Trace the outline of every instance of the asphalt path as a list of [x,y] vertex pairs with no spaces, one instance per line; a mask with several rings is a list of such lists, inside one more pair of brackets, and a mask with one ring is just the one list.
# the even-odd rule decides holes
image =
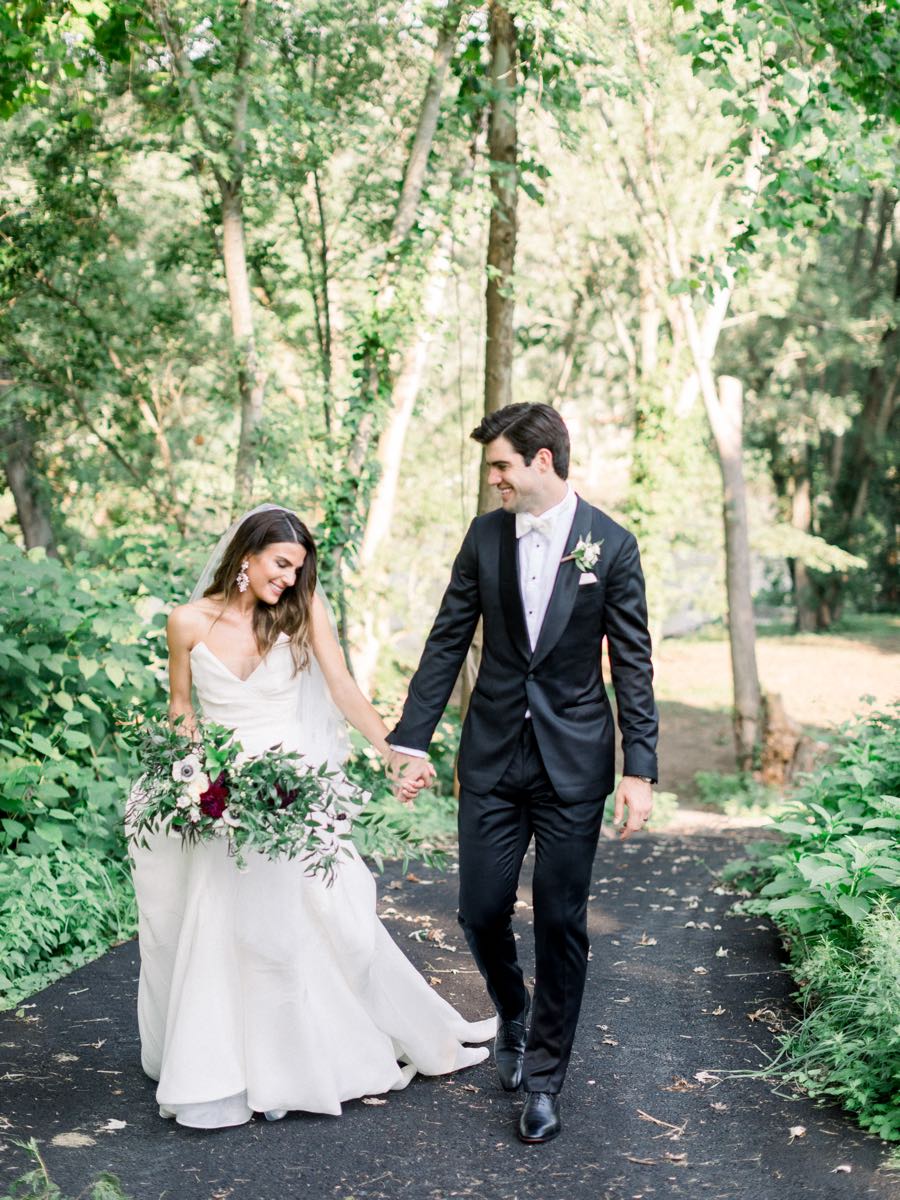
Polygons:
[[[53,1181],[74,1198],[103,1170],[116,1174],[131,1200],[400,1200],[634,1200],[690,1197],[694,1200],[900,1199],[900,1176],[884,1170],[885,1145],[861,1133],[847,1117],[760,1079],[725,1074],[758,1068],[776,1048],[776,1029],[792,1015],[791,986],[772,927],[756,918],[727,916],[733,898],[719,886],[718,870],[742,848],[734,835],[656,835],[623,842],[602,839],[596,860],[589,915],[592,955],[578,1036],[563,1099],[564,1134],[546,1146],[524,1147],[514,1135],[521,1100],[500,1090],[491,1060],[448,1078],[416,1078],[405,1091],[346,1104],[341,1118],[295,1114],[275,1125],[258,1118],[244,1126],[209,1133],[185,1129],[157,1117],[153,1084],[141,1072],[135,1014],[138,962],[137,944],[128,942],[35,996],[17,1011],[0,1014],[0,1195],[30,1164],[16,1142],[36,1138]],[[389,870],[379,879],[379,911],[393,935],[431,983],[470,1019],[490,1015],[486,997],[455,919],[456,884],[453,866],[446,872]],[[530,889],[524,876],[517,919],[522,961],[532,969]]]

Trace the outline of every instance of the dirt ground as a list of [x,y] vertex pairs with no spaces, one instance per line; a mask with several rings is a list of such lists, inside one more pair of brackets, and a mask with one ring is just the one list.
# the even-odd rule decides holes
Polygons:
[[[780,695],[790,716],[798,720],[810,737],[867,712],[870,706],[881,707],[900,699],[900,621],[879,623],[877,631],[840,635],[760,636],[756,647],[762,689]],[[693,779],[697,771],[735,772],[730,714],[731,698],[731,671],[728,642],[724,640],[668,639],[662,642],[655,656],[657,696],[661,715],[660,754],[660,788],[677,793],[681,802],[691,802],[697,797]]]

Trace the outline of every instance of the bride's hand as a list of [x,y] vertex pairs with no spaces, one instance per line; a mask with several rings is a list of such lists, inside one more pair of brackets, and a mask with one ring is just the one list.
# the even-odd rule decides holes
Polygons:
[[427,758],[402,754],[392,750],[387,757],[388,772],[395,782],[397,798],[404,804],[412,804],[421,789],[429,784],[436,776],[435,769]]

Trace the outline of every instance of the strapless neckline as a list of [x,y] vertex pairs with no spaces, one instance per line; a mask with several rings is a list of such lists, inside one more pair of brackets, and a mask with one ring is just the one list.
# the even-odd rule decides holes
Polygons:
[[[191,657],[197,649],[202,647],[210,658],[234,681],[240,684],[249,683],[266,662],[269,655],[263,656],[249,674],[245,677],[240,677],[217,655],[211,650],[205,642],[201,640],[194,644],[190,651]],[[284,634],[281,634],[269,654],[288,644],[288,640]]]

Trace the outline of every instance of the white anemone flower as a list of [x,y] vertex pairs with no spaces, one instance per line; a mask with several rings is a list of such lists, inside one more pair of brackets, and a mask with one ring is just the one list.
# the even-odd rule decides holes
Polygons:
[[172,778],[177,782],[190,783],[202,774],[202,763],[198,755],[192,753],[172,765]]

